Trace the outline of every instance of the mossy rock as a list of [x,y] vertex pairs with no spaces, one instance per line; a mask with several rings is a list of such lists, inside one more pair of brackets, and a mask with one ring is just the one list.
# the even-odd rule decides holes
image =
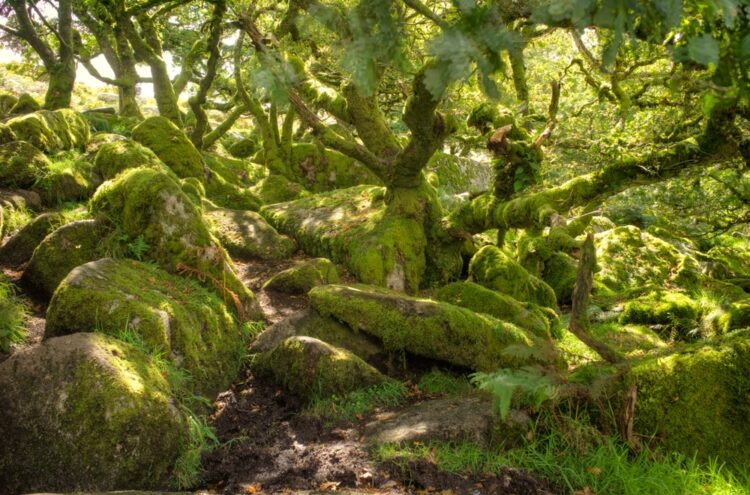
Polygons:
[[359,162],[334,150],[326,149],[311,143],[300,143],[292,146],[291,153],[291,166],[293,177],[307,189],[314,192],[322,192],[365,184],[376,185],[381,185],[382,181],[375,176],[370,170]]
[[253,343],[250,349],[251,354],[270,351],[274,349],[286,339],[295,336],[307,336],[316,338],[334,346],[346,349],[371,364],[380,364],[387,360],[383,347],[371,336],[362,332],[358,332],[330,317],[320,315],[317,311],[308,307],[270,326],[259,335]]
[[29,188],[46,175],[51,167],[51,161],[38,148],[25,141],[17,141],[0,145],[0,187],[12,187]]
[[86,111],[81,114],[87,121],[92,129],[96,132],[114,133],[125,136],[129,136],[136,125],[140,123],[141,119],[134,117],[127,117],[113,113],[97,111]]
[[48,170],[43,177],[36,181],[32,189],[40,195],[45,205],[54,206],[63,203],[84,200],[90,198],[101,181],[94,171],[94,166],[82,156],[67,151],[61,154],[53,156]]
[[605,322],[592,324],[590,328],[590,333],[615,349],[624,354],[632,355],[642,355],[653,350],[666,348],[668,345],[662,337],[649,327],[645,325],[629,324],[622,324],[616,322]]
[[645,358],[633,364],[626,377],[627,382],[636,385],[638,393],[635,414],[635,432],[661,440],[667,448],[692,455],[703,461],[717,457],[722,461],[739,466],[747,466],[750,461],[750,421],[750,341],[747,334],[742,332],[725,338],[684,347],[666,355],[661,354]]
[[477,161],[437,151],[430,159],[425,169],[426,178],[438,191],[444,205],[449,208],[458,205],[459,201],[455,196],[464,193],[473,196],[487,191],[492,188],[495,173],[493,167],[487,161]]
[[219,297],[192,280],[170,274],[157,267],[132,260],[117,260],[106,258],[76,267],[61,283],[50,302],[46,316],[45,339],[93,329],[117,337],[126,328],[140,335],[148,349],[173,361],[178,368],[184,368],[192,376],[197,392],[211,398],[229,385],[238,372],[244,351],[244,338],[238,324]]
[[204,178],[204,163],[200,153],[186,136],[184,132],[168,119],[161,116],[157,116],[148,118],[132,129],[132,138],[153,151],[159,159],[181,178],[192,177]]
[[720,272],[716,267],[712,267],[711,274],[717,278],[726,279],[750,278],[750,243],[745,242],[739,243],[739,242],[732,246],[717,246],[710,249],[706,254],[709,260],[722,266]]
[[60,283],[74,267],[101,258],[100,243],[105,231],[100,223],[93,220],[82,220],[63,225],[45,237],[34,251],[21,279],[22,284],[45,299],[49,299]]
[[[419,217],[432,210],[437,199],[426,192],[418,189],[405,191],[400,203],[385,204],[385,188],[370,186],[358,186],[351,188],[317,194],[290,202],[266,206],[260,211],[278,231],[294,237],[305,252],[314,256],[326,257],[337,263],[344,265],[362,282],[416,293],[429,267],[426,252],[428,243],[424,227],[425,219]],[[389,206],[394,214],[386,214]]]
[[240,186],[249,186],[255,184],[268,175],[268,169],[261,165],[245,160],[230,158],[213,153],[204,153],[203,156],[206,165],[212,174],[218,174],[228,182]]
[[199,179],[190,177],[190,178],[180,180],[181,187],[184,193],[192,200],[194,204],[202,209],[206,193],[204,184]]
[[125,141],[133,141],[123,135],[106,132],[97,132],[92,135],[87,150],[87,154],[92,161],[93,161],[100,148],[106,144]]
[[15,354],[0,365],[0,395],[4,398],[0,413],[0,485],[9,492],[103,490],[158,487],[187,443],[188,422],[170,397],[170,389],[160,370],[141,351],[110,337],[89,333],[79,333],[49,340],[40,345]]
[[435,295],[436,299],[458,306],[466,308],[478,313],[484,313],[504,321],[512,323],[539,337],[550,338],[553,328],[556,332],[560,325],[559,319],[550,317],[537,306],[527,303],[520,302],[510,296],[471,282],[455,282],[439,289]]
[[141,238],[148,246],[146,258],[155,261],[169,272],[181,272],[199,278],[208,286],[218,291],[222,297],[235,302],[235,308],[242,319],[255,319],[261,315],[253,294],[238,278],[230,258],[219,242],[210,232],[200,210],[182,190],[181,186],[167,174],[151,169],[142,167],[127,170],[99,187],[90,204],[92,214],[131,239]]
[[17,104],[18,100],[14,95],[8,93],[0,94],[0,118],[3,118],[10,114],[13,107]]
[[476,253],[471,260],[469,267],[469,273],[472,280],[491,289],[507,294],[519,301],[532,303],[542,306],[553,308],[557,306],[557,302],[554,290],[542,280],[531,274],[517,262],[511,258],[500,249],[495,246],[485,246]]
[[252,368],[258,374],[271,376],[283,388],[290,393],[308,400],[315,398],[326,398],[334,395],[341,396],[356,389],[381,384],[389,379],[352,353],[344,349],[335,347],[315,338],[304,336],[289,337],[271,351],[258,355],[253,359]]
[[694,288],[700,279],[698,262],[691,256],[681,253],[673,245],[634,226],[628,225],[600,233],[595,236],[596,253],[598,270],[594,277],[594,294],[598,296],[613,297],[621,297],[630,293],[639,293],[650,286],[663,287],[669,285],[689,289]]
[[237,210],[248,210],[257,211],[260,207],[261,201],[252,189],[243,186],[239,186],[228,181],[218,174],[212,174],[210,178],[205,181],[205,196],[217,205],[226,208]]
[[105,181],[113,178],[126,169],[141,167],[147,167],[166,172],[169,170],[159,158],[148,148],[130,139],[122,139],[102,144],[97,152],[93,163],[96,171]]
[[691,331],[697,330],[699,326],[698,321],[701,314],[701,304],[683,292],[658,290],[625,303],[620,319],[620,323],[650,324],[662,326],[661,335],[668,338],[673,333],[672,337],[684,339],[688,338]]
[[545,261],[541,278],[546,283],[554,290],[558,304],[563,304],[568,305],[572,303],[572,297],[577,277],[578,267],[576,260],[564,252],[556,251]]
[[0,144],[4,144],[12,142],[18,140],[15,134],[10,127],[4,124],[0,124]]
[[385,348],[392,351],[405,351],[420,356],[480,371],[490,371],[502,367],[518,367],[532,363],[535,359],[521,353],[512,355],[506,352],[509,346],[532,348],[536,340],[532,334],[510,323],[501,321],[490,316],[446,303],[406,296],[396,291],[370,286],[359,285],[355,286],[328,285],[312,289],[309,294],[312,305],[321,316],[329,316],[346,324],[354,330],[364,332],[381,340]]
[[275,260],[288,258],[298,249],[295,241],[286,236],[281,235],[257,213],[251,211],[216,208],[207,211],[206,216],[210,222],[212,232],[217,236],[227,250],[235,256]]
[[84,150],[90,139],[90,129],[85,119],[79,114],[69,109],[62,109],[53,111],[44,110],[11,119],[5,123],[14,133],[18,140],[27,141],[46,153],[53,153],[73,149]]
[[300,184],[293,182],[281,175],[275,174],[271,174],[259,180],[257,184],[251,188],[251,191],[261,200],[263,204],[273,204],[291,201],[295,200],[305,195],[306,191],[304,187]]
[[248,138],[244,138],[231,144],[228,148],[229,153],[233,156],[237,158],[247,158],[251,156],[256,152],[258,148],[258,142],[254,139]]
[[63,223],[63,219],[61,215],[57,213],[45,213],[36,217],[35,219],[8,238],[0,248],[0,263],[7,264],[13,266],[18,266],[30,260],[35,249],[42,242],[46,236]]
[[39,102],[27,93],[22,93],[18,98],[15,104],[11,108],[9,112],[10,115],[22,115],[38,111],[42,108]]
[[295,266],[280,272],[273,276],[264,284],[263,289],[292,294],[304,294],[314,287],[329,284],[334,284],[339,282],[340,280],[337,268],[331,261],[325,258],[314,258],[316,259],[307,260]]

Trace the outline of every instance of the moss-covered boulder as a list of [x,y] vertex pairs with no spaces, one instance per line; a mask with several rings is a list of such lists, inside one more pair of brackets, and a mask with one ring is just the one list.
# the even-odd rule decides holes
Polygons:
[[511,354],[505,351],[511,346],[531,348],[536,344],[532,334],[512,324],[450,304],[406,296],[398,292],[371,286],[354,286],[328,285],[312,289],[309,293],[312,305],[319,314],[332,317],[357,331],[361,331],[380,339],[387,350],[402,351],[481,371],[489,371],[502,367],[518,367],[534,361],[527,353]]
[[101,181],[95,173],[93,165],[81,155],[69,152],[65,152],[51,157],[51,165],[43,177],[36,181],[33,188],[40,196],[46,205],[53,206],[66,202],[84,200],[90,198]]
[[474,255],[469,266],[469,273],[473,281],[492,289],[507,294],[520,301],[533,303],[542,306],[554,308],[557,304],[554,290],[542,280],[531,274],[517,262],[511,258],[500,249],[495,246],[485,246]]
[[338,283],[340,280],[337,268],[331,261],[325,258],[314,258],[316,259],[307,260],[295,266],[280,272],[273,276],[264,284],[263,289],[292,294],[304,294],[314,287],[329,284]]
[[578,268],[577,262],[569,255],[563,252],[557,251],[552,254],[544,263],[544,268],[541,276],[542,280],[550,286],[554,291],[558,304],[571,304],[573,292],[577,276]]
[[651,324],[660,325],[662,337],[687,338],[691,332],[696,335],[699,325],[698,321],[701,314],[701,304],[683,292],[657,290],[625,303],[620,318],[621,323]]
[[51,163],[47,156],[33,145],[25,141],[16,141],[0,145],[0,186],[5,187],[15,187],[28,188],[33,186],[35,182],[45,176],[51,167]]
[[598,296],[606,296],[620,297],[624,294],[642,292],[650,287],[663,287],[670,285],[686,288],[694,287],[699,279],[699,267],[697,262],[692,256],[681,252],[671,244],[631,225],[609,230],[596,235],[595,242],[597,250],[596,256],[599,269],[594,278],[594,294]]
[[426,166],[425,174],[428,181],[438,190],[441,201],[446,208],[452,208],[461,202],[459,195],[466,193],[465,197],[477,195],[491,189],[493,184],[495,172],[489,160],[478,161],[441,152],[435,152]]
[[132,239],[141,238],[148,245],[147,258],[155,261],[170,272],[178,272],[197,277],[210,287],[218,291],[222,297],[234,302],[239,317],[253,319],[261,315],[253,294],[237,277],[232,262],[220,243],[210,232],[200,210],[182,190],[181,186],[167,174],[150,168],[140,168],[127,170],[99,187],[90,204],[92,214],[111,228],[115,228]]
[[132,138],[153,151],[159,159],[181,178],[192,177],[204,178],[204,163],[200,153],[181,130],[167,118],[158,116],[148,118],[132,129]]
[[0,144],[4,144],[12,142],[18,140],[15,134],[10,127],[4,124],[0,124]]
[[23,285],[44,298],[50,298],[57,287],[73,268],[101,257],[100,243],[105,232],[101,224],[93,220],[81,220],[64,225],[45,237],[34,251],[21,279]]
[[97,132],[92,135],[86,151],[89,158],[93,162],[99,150],[106,144],[125,141],[133,141],[123,135],[106,132]]
[[560,325],[559,320],[554,312],[549,312],[533,304],[520,302],[510,296],[471,282],[455,282],[439,289],[435,295],[436,299],[480,313],[485,313],[501,320],[510,322],[540,337],[549,338],[553,330],[557,331]]
[[18,98],[15,103],[11,108],[9,112],[10,115],[22,115],[34,112],[41,110],[41,104],[37,100],[27,93],[22,93]]
[[209,397],[228,386],[237,373],[244,350],[244,339],[238,324],[219,297],[192,280],[170,274],[157,267],[132,260],[117,260],[106,258],[74,268],[57,288],[48,308],[45,338],[85,331],[94,328],[103,333],[118,336],[126,329],[138,333],[149,349],[173,361],[178,368],[183,368],[191,374],[197,392]]
[[205,182],[205,195],[214,203],[222,207],[238,210],[248,210],[257,211],[260,207],[261,201],[253,191],[247,187],[237,185],[227,180],[223,176],[216,174],[212,174]]
[[706,253],[709,263],[717,264],[721,267],[711,266],[709,271],[712,276],[722,279],[729,279],[750,278],[750,243],[746,242],[736,242],[733,246],[717,246],[712,248]]
[[668,448],[697,456],[702,461],[716,456],[722,461],[745,467],[750,461],[750,421],[750,341],[745,331],[725,338],[684,347],[670,353],[651,356],[634,363],[627,375],[627,382],[637,386],[638,396],[635,414],[635,432],[661,440]]
[[261,165],[245,160],[231,158],[213,153],[203,153],[204,161],[211,174],[216,174],[222,176],[226,181],[239,186],[249,186],[255,184],[260,180],[268,175],[268,169]]
[[247,158],[251,156],[256,152],[258,148],[258,144],[256,140],[251,138],[245,138],[237,141],[230,145],[228,148],[229,153],[233,156],[239,158]]
[[383,383],[388,378],[354,354],[344,349],[335,347],[315,338],[304,336],[289,337],[272,350],[256,356],[252,364],[253,370],[262,375],[269,375],[283,388],[293,394],[308,400],[315,398],[325,398],[334,395],[343,395],[353,390]]
[[53,111],[44,110],[11,119],[5,123],[14,133],[18,140],[27,141],[46,153],[53,153],[73,149],[84,150],[90,139],[90,128],[85,119],[79,114],[69,109],[62,109]]
[[170,397],[170,388],[161,372],[144,353],[126,344],[106,336],[89,333],[79,333],[49,340],[40,345],[15,354],[0,365],[0,395],[4,398],[0,411],[0,486],[7,492],[103,490],[156,487],[171,468],[187,441],[187,421]]
[[309,190],[315,192],[320,192],[366,184],[377,185],[383,184],[369,169],[357,161],[336,151],[327,149],[312,143],[300,143],[292,146],[291,152],[290,165],[295,178]]
[[250,190],[261,200],[263,204],[273,204],[295,200],[306,194],[306,189],[299,183],[293,182],[281,175],[275,174],[271,174],[259,180]]
[[0,247],[0,263],[16,266],[20,265],[30,260],[35,249],[42,242],[46,236],[63,223],[62,215],[55,213],[45,213],[38,216],[32,221],[8,238]]
[[9,115],[12,108],[18,103],[18,98],[11,94],[7,93],[2,93],[0,96],[0,118],[4,118]]
[[297,249],[296,242],[291,238],[281,235],[258,214],[252,211],[217,208],[207,210],[206,216],[210,223],[212,232],[217,236],[227,250],[235,256],[275,260],[289,258]]
[[160,159],[148,148],[130,139],[123,139],[102,144],[96,154],[94,161],[94,168],[104,181],[111,179],[123,171],[130,168],[145,167],[166,171],[168,170]]

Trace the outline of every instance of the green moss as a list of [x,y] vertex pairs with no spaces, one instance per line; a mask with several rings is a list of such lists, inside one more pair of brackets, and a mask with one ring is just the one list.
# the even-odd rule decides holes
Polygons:
[[268,170],[263,166],[244,160],[229,158],[210,153],[204,153],[203,157],[206,164],[211,173],[220,175],[228,182],[240,186],[249,186],[256,183],[260,180],[268,175]]
[[7,93],[2,93],[0,96],[0,118],[3,118],[7,116],[15,105],[17,104],[18,100],[14,95]]
[[350,187],[363,184],[379,185],[383,183],[367,168],[359,162],[336,151],[323,148],[315,144],[309,143],[300,143],[292,146],[291,153],[291,168],[295,179],[307,189],[314,192],[320,192]]
[[148,148],[132,140],[116,140],[118,141],[109,142],[100,146],[94,160],[94,167],[96,171],[105,181],[113,178],[123,171],[130,168],[145,167],[161,170],[165,172],[169,170],[157,156]]
[[665,326],[662,333],[665,337],[669,337],[671,332],[675,332],[674,338],[687,338],[690,332],[698,328],[698,321],[701,311],[700,304],[689,296],[681,292],[671,291],[656,291],[639,298],[625,303],[620,319],[620,323],[656,324]]
[[290,181],[282,175],[275,174],[271,174],[266,177],[258,181],[256,185],[251,188],[252,192],[259,197],[263,204],[274,204],[288,201],[292,201],[304,195],[305,191],[304,187],[300,184]]
[[12,236],[0,247],[0,262],[6,264],[13,266],[17,266],[28,261],[31,257],[36,247],[43,241],[46,236],[64,222],[62,216],[56,213],[45,213],[35,218]]
[[65,225],[57,229],[47,236],[36,248],[21,278],[21,283],[45,298],[50,298],[59,284],[74,267],[98,259],[100,255],[100,242],[103,235],[103,230],[101,225],[93,220],[82,220]]
[[572,295],[576,280],[578,268],[576,261],[570,255],[557,251],[550,256],[544,263],[544,268],[541,279],[546,283],[554,290],[556,298],[559,304],[570,304],[572,301]]
[[236,185],[228,181],[218,174],[213,174],[205,183],[205,187],[206,197],[219,206],[236,210],[248,210],[257,211],[260,207],[261,201],[251,189]]
[[450,196],[467,192],[473,195],[487,191],[491,186],[494,173],[491,167],[483,163],[441,152],[436,152],[430,159],[425,168],[427,177],[431,184],[443,195]]
[[[750,245],[746,242],[738,242],[731,246],[717,246],[710,249],[706,254],[714,262],[721,265],[721,271],[713,274],[719,278],[731,279],[734,278],[750,278]],[[714,272],[719,271],[715,267]]]
[[210,228],[226,249],[235,256],[275,260],[289,258],[297,249],[296,243],[292,239],[281,235],[258,214],[251,211],[214,208],[207,212],[206,217],[210,223]]
[[645,325],[621,324],[614,322],[606,322],[592,324],[590,328],[590,333],[622,353],[634,355],[640,354],[667,346],[663,339],[655,332]]
[[136,126],[132,132],[132,138],[153,151],[159,159],[171,169],[179,178],[193,177],[204,178],[204,163],[200,153],[181,130],[167,118],[158,116],[148,118]]
[[4,124],[0,124],[0,144],[4,144],[12,142],[18,140],[14,132],[8,126]]
[[197,206],[201,207],[206,194],[204,185],[198,178],[190,178],[182,179],[180,182],[182,190],[193,202]]
[[37,148],[28,142],[22,141],[17,141],[0,145],[0,186],[7,187],[12,187],[29,188],[38,180],[45,176],[51,167],[51,163],[47,157]]
[[508,346],[534,347],[534,338],[521,329],[510,323],[500,321],[488,315],[480,314],[445,303],[409,297],[397,292],[370,286],[354,286],[328,285],[312,289],[309,293],[312,305],[321,315],[330,316],[345,323],[353,329],[364,332],[380,339],[388,350],[409,352],[420,356],[443,361],[477,370],[490,371],[502,366],[513,367],[533,362],[533,357],[512,355],[505,352]]
[[171,272],[180,272],[195,276],[229,300],[233,300],[241,317],[253,318],[260,314],[253,293],[244,286],[237,276],[230,259],[217,239],[212,235],[199,210],[181,188],[169,175],[147,168],[129,169],[100,186],[91,201],[90,208],[94,216],[132,239],[141,237],[149,247],[147,257]]
[[5,353],[9,352],[11,344],[22,342],[27,334],[25,324],[28,313],[28,305],[18,294],[14,287],[6,280],[4,276],[0,275],[0,353]]
[[436,292],[436,299],[458,306],[466,308],[478,313],[485,313],[501,320],[510,322],[522,328],[539,337],[550,338],[551,325],[547,316],[536,306],[526,303],[522,303],[507,295],[471,282],[456,282],[443,287]]
[[340,280],[336,266],[329,260],[325,258],[316,258],[301,263],[291,268],[282,271],[273,276],[264,284],[263,289],[292,294],[304,294],[314,287],[327,284],[338,283]]
[[30,113],[35,112],[41,110],[41,106],[37,100],[27,93],[22,93],[18,98],[14,105],[10,108],[9,114],[14,115],[21,115]]
[[0,432],[5,440],[0,445],[0,483],[5,489],[15,492],[93,490],[102,490],[157,487],[187,443],[187,420],[172,402],[169,385],[149,356],[137,349],[109,337],[87,333],[77,334],[49,340],[25,353],[13,356],[0,366],[0,392],[7,403],[0,410]]
[[74,152],[64,152],[52,157],[50,165],[46,173],[34,183],[33,190],[39,194],[46,205],[54,206],[63,203],[88,199],[93,193],[100,181],[95,177],[94,168],[86,159]]
[[257,151],[258,147],[258,143],[255,139],[249,138],[244,138],[231,144],[228,148],[229,153],[233,156],[239,158],[247,158],[253,155]]
[[100,332],[116,336],[125,329],[139,333],[150,352],[161,354],[191,374],[197,392],[212,398],[217,392],[226,388],[237,374],[244,351],[244,339],[239,327],[221,299],[192,280],[171,275],[154,266],[131,260],[115,260],[107,258],[76,267],[61,283],[54,295],[47,310],[45,334],[47,338],[95,329]]
[[727,338],[689,346],[669,354],[645,358],[633,366],[626,379],[637,386],[638,400],[636,405],[635,428],[642,435],[655,437],[671,449],[698,456],[702,460],[714,457],[739,466],[746,466],[750,460],[750,445],[746,440],[750,434],[747,419],[750,410],[748,398],[750,394],[750,349],[746,335],[741,333]]
[[90,130],[87,122],[77,113],[67,108],[53,111],[44,110],[8,120],[6,124],[14,133],[18,140],[26,141],[43,151],[49,153],[73,149],[84,150],[90,139]]
[[522,302],[530,302],[543,306],[555,308],[557,304],[554,290],[543,281],[532,275],[517,262],[513,260],[501,250],[494,246],[485,246],[478,251],[471,260],[469,267],[469,273],[474,281],[487,287],[509,295]]
[[286,391],[309,400],[345,394],[359,388],[364,388],[386,382],[388,378],[347,350],[332,346],[312,337],[299,336],[288,338],[272,351],[256,356],[252,364],[253,370],[262,375],[271,375]]

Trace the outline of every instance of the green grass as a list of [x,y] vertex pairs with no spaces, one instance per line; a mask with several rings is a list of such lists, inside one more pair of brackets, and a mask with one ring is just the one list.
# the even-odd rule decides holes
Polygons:
[[8,353],[11,344],[20,342],[24,340],[27,334],[25,325],[25,321],[28,315],[28,309],[26,304],[17,293],[15,289],[11,284],[0,279],[0,352]]
[[367,414],[380,407],[395,407],[403,403],[408,396],[408,389],[402,382],[389,381],[382,384],[359,390],[354,391],[342,397],[335,396],[324,399],[313,399],[312,403],[306,408],[303,414],[323,420],[330,424],[340,421],[352,421],[363,415]]
[[15,232],[25,226],[33,220],[34,215],[30,210],[25,207],[12,207],[4,209],[4,213],[3,220],[5,232],[9,234]]
[[379,461],[389,460],[400,464],[419,459],[431,459],[444,471],[461,474],[473,474],[494,473],[505,467],[525,469],[549,480],[565,493],[576,493],[589,488],[592,494],[611,495],[681,495],[709,494],[716,495],[738,495],[750,493],[750,479],[747,472],[732,470],[717,462],[699,463],[695,458],[675,453],[661,453],[644,450],[632,455],[627,446],[610,437],[604,437],[600,444],[581,450],[558,432],[553,432],[520,448],[504,451],[488,450],[472,443],[432,443],[404,446],[385,444],[376,447],[374,454]]
[[460,395],[464,395],[470,392],[474,389],[466,375],[460,375],[454,374],[437,369],[434,369],[421,377],[417,385],[421,392],[428,395],[448,395],[453,396]]

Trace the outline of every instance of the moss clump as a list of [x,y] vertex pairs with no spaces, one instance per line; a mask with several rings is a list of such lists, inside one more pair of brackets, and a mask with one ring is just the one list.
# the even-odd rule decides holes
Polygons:
[[244,138],[231,144],[228,148],[229,153],[233,156],[237,158],[247,158],[251,156],[256,152],[258,148],[258,144],[256,140],[251,138]]
[[9,120],[5,123],[13,132],[19,140],[27,141],[41,150],[47,153],[76,149],[83,151],[90,140],[90,130],[87,122],[77,113],[67,108],[53,111],[43,110]]
[[34,112],[41,110],[41,105],[32,96],[27,93],[22,93],[18,98],[15,103],[10,109],[9,114],[12,115],[22,115]]
[[3,275],[0,275],[0,353],[5,353],[9,352],[11,345],[22,341],[26,337],[26,333],[25,321],[28,314],[28,308],[26,303],[21,299],[12,285],[7,281]]
[[590,333],[603,341],[620,352],[631,355],[640,355],[653,350],[667,347],[667,343],[655,332],[645,325],[625,324],[625,325],[615,322],[604,322],[591,325],[590,329]]
[[571,304],[573,291],[577,276],[578,267],[576,261],[569,255],[563,252],[558,251],[549,256],[551,257],[545,261],[541,279],[546,283],[554,290],[556,298],[559,304]]
[[130,168],[145,167],[161,170],[165,172],[169,170],[157,156],[148,148],[134,141],[125,139],[101,144],[94,160],[94,167],[97,173],[105,180],[111,179],[123,171]]
[[15,105],[17,104],[18,100],[14,95],[7,93],[2,93],[0,96],[0,118],[3,118],[7,116]]
[[40,150],[28,142],[22,141],[17,141],[0,145],[0,186],[7,187],[15,187],[28,188],[33,186],[35,182],[45,176],[51,167],[51,162]]
[[210,232],[199,209],[182,190],[180,185],[167,174],[148,168],[129,169],[100,186],[90,203],[91,213],[106,225],[131,239],[141,237],[148,246],[147,258],[155,261],[168,271],[185,273],[197,277],[210,287],[218,291],[221,296],[233,301],[240,316],[252,319],[260,314],[253,293],[244,286],[235,273],[232,263],[220,243]]
[[170,399],[170,387],[157,366],[140,350],[106,336],[87,333],[76,334],[48,340],[28,351],[14,355],[0,365],[0,391],[4,404],[0,411],[0,434],[4,440],[0,444],[0,485],[10,492],[102,490],[157,487],[187,442],[187,420]]
[[471,260],[469,267],[469,273],[474,281],[487,287],[509,295],[522,302],[530,302],[543,306],[554,308],[557,304],[555,293],[553,289],[543,281],[531,274],[517,262],[513,260],[501,250],[494,246],[485,246],[478,251]]
[[0,124],[0,144],[4,144],[12,142],[17,140],[15,134],[8,126],[4,124]]
[[50,298],[59,284],[74,267],[98,259],[100,255],[100,242],[104,232],[101,225],[93,220],[81,220],[64,225],[45,237],[43,241],[37,246],[24,272],[21,280],[22,284],[45,298]]
[[54,206],[61,203],[88,199],[93,193],[96,187],[100,182],[95,176],[93,166],[81,156],[76,153],[65,152],[51,157],[51,161],[48,171],[33,185],[33,190],[39,194],[46,205]]
[[61,215],[57,213],[45,213],[37,217],[14,234],[0,247],[0,263],[8,264],[13,266],[17,266],[28,261],[31,257],[36,247],[43,241],[46,236],[63,223],[63,219]]
[[272,277],[264,284],[263,289],[292,294],[301,294],[306,293],[314,287],[329,284],[339,283],[340,279],[335,265],[329,260],[325,258],[317,258],[303,262],[298,265],[280,272]]
[[710,249],[706,254],[710,261],[716,264],[720,265],[720,270],[716,267],[712,267],[712,275],[723,279],[746,278],[750,278],[750,245],[746,242],[738,242],[731,246],[717,246]]
[[662,334],[669,338],[671,332],[675,332],[674,338],[687,338],[689,333],[698,328],[698,319],[702,310],[700,304],[684,293],[675,291],[655,291],[625,304],[620,319],[621,323],[651,324],[664,325]]
[[595,295],[609,297],[619,297],[630,292],[641,292],[650,285],[661,287],[671,284],[688,288],[694,285],[698,278],[697,262],[691,257],[680,252],[671,244],[631,225],[616,228],[596,235],[597,263],[600,269],[595,275],[594,291]]
[[273,350],[256,356],[252,364],[253,370],[262,375],[271,375],[286,391],[306,399],[325,398],[335,395],[341,396],[353,390],[383,383],[389,379],[348,350],[335,347],[315,338],[304,336],[295,336],[285,340]]
[[488,314],[498,319],[512,323],[539,337],[550,338],[551,330],[559,328],[559,320],[555,317],[551,323],[548,316],[540,308],[532,304],[520,302],[510,296],[471,282],[456,282],[440,288],[435,296],[438,300],[469,309],[475,312]]
[[274,204],[283,202],[292,201],[304,195],[305,191],[302,185],[291,181],[281,175],[271,174],[260,180],[256,185],[251,188],[252,192],[259,197],[263,204]]
[[275,260],[288,258],[296,251],[297,247],[295,242],[288,237],[281,235],[258,214],[250,211],[214,208],[207,212],[206,217],[210,221],[211,229],[229,252],[236,256]]
[[180,181],[183,192],[192,200],[195,205],[202,208],[203,200],[206,194],[205,188],[202,182],[196,178],[187,178]]
[[106,258],[77,267],[71,271],[58,287],[48,307],[45,339],[92,329],[117,337],[125,328],[140,335],[148,349],[173,361],[178,368],[183,368],[191,374],[197,392],[209,397],[228,386],[238,371],[244,350],[244,339],[239,327],[221,299],[215,294],[189,279],[168,274],[157,267],[132,260],[116,260]]
[[260,180],[268,175],[268,171],[264,166],[244,160],[229,158],[210,153],[204,153],[203,156],[206,165],[212,174],[218,174],[228,182],[240,186],[249,186],[256,183]]
[[159,159],[171,169],[179,178],[193,177],[204,178],[204,163],[200,153],[181,130],[167,118],[158,116],[148,118],[135,127],[132,132],[132,138],[153,151]]
[[410,297],[394,291],[370,286],[354,286],[328,285],[312,289],[309,294],[313,306],[322,316],[328,316],[345,323],[354,330],[364,332],[380,339],[388,350],[405,351],[424,357],[435,359],[481,371],[489,371],[501,367],[518,367],[534,361],[527,355],[521,356],[511,355],[505,351],[511,345],[525,347],[534,347],[534,337],[512,324],[498,320],[488,315],[480,314],[446,303]]
[[260,207],[261,201],[251,189],[244,187],[238,186],[228,181],[218,174],[213,174],[205,183],[205,192],[206,197],[219,206],[236,210],[248,210],[257,211]]
[[670,354],[647,357],[634,364],[627,376],[627,382],[637,385],[638,399],[636,405],[635,430],[643,435],[654,436],[671,449],[698,456],[700,460],[716,457],[731,464],[746,466],[750,460],[750,444],[746,441],[750,434],[750,424],[747,420],[750,413],[750,342],[745,332],[724,338],[684,347]]

